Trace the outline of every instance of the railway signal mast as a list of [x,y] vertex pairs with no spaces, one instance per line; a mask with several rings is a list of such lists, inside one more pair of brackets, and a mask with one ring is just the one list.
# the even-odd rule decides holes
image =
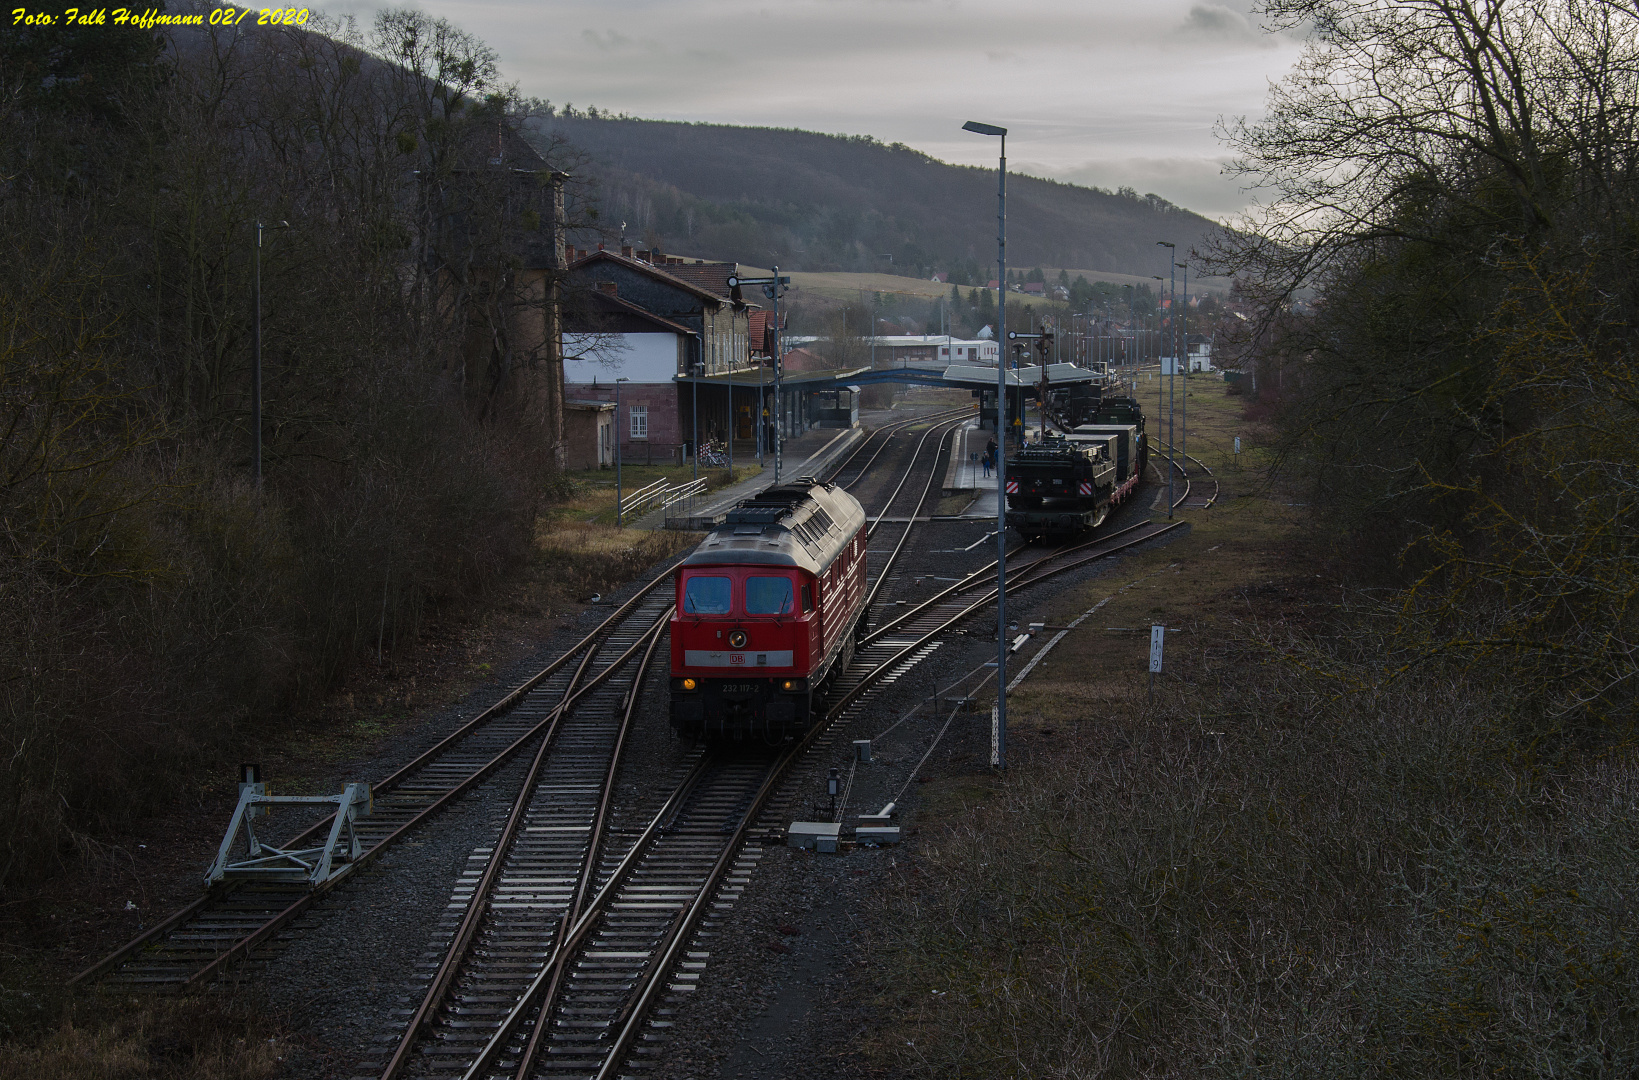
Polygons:
[[[778,266],[774,266],[770,277],[744,278],[734,275],[726,280],[734,300],[741,300],[741,287],[748,285],[761,285],[766,298],[773,300],[774,346],[774,378],[773,387],[775,424],[774,447],[774,482],[778,484],[782,459],[781,453],[783,441],[781,430],[781,395],[782,361],[780,343],[779,299],[789,288],[790,276],[780,276]],[[730,444],[732,444],[733,416],[732,380],[730,386]]]
[[1047,407],[1049,388],[1048,363],[1055,337],[1054,332],[1049,331],[1041,333],[1030,333],[1008,332],[1008,340],[1015,342],[1015,351],[1021,353],[1026,347],[1023,343],[1029,341],[1035,341],[1040,371],[1038,385],[1040,424],[1038,439],[1046,437],[1047,431]]

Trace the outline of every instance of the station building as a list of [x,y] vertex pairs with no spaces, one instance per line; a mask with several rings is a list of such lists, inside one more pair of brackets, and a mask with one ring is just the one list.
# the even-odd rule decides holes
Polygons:
[[[772,312],[735,296],[727,281],[739,271],[736,263],[681,259],[658,251],[621,246],[620,250],[570,251],[563,305],[564,390],[578,438],[609,439],[569,454],[582,468],[612,463],[617,439],[622,461],[633,464],[686,462],[696,436],[722,445],[732,432],[735,454],[753,455],[768,441],[775,423],[788,439],[822,423],[829,425],[858,406],[834,385],[836,371],[786,370],[778,412],[774,402],[773,348],[775,339]],[[594,421],[578,415],[618,399],[618,414]]]

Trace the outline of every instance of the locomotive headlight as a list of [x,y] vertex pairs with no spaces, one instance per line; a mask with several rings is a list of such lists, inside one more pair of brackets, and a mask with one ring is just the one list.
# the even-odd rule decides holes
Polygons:
[[684,678],[681,682],[682,689],[689,691],[695,690],[697,685],[696,680],[692,678]]
[[782,684],[782,689],[788,691],[794,689],[796,683],[792,680],[785,680]]
[[745,647],[748,639],[746,633],[742,630],[734,630],[728,636],[728,642],[731,648],[740,649]]

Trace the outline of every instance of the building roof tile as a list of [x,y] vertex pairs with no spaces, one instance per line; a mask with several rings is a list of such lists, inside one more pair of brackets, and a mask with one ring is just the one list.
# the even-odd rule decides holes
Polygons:
[[673,272],[683,268],[669,264],[663,268],[654,266],[643,260],[624,256],[612,251],[600,250],[592,252],[570,263],[568,269],[574,271],[601,261],[609,261],[685,289],[696,296],[718,303],[724,302],[728,297],[726,287],[721,295]]

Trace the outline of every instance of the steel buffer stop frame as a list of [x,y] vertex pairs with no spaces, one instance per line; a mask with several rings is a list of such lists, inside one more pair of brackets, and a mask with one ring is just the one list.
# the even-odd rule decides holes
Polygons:
[[[360,816],[368,816],[372,808],[371,785],[363,782],[349,783],[342,794],[322,796],[272,796],[255,767],[245,767],[240,785],[240,798],[217,855],[203,882],[208,889],[229,879],[322,885],[362,855],[362,846],[353,822]],[[276,806],[318,806],[323,805],[336,807],[324,845],[316,847],[284,849],[264,842],[255,833],[253,820],[268,815]],[[234,857],[237,850],[243,850],[242,857]]]

